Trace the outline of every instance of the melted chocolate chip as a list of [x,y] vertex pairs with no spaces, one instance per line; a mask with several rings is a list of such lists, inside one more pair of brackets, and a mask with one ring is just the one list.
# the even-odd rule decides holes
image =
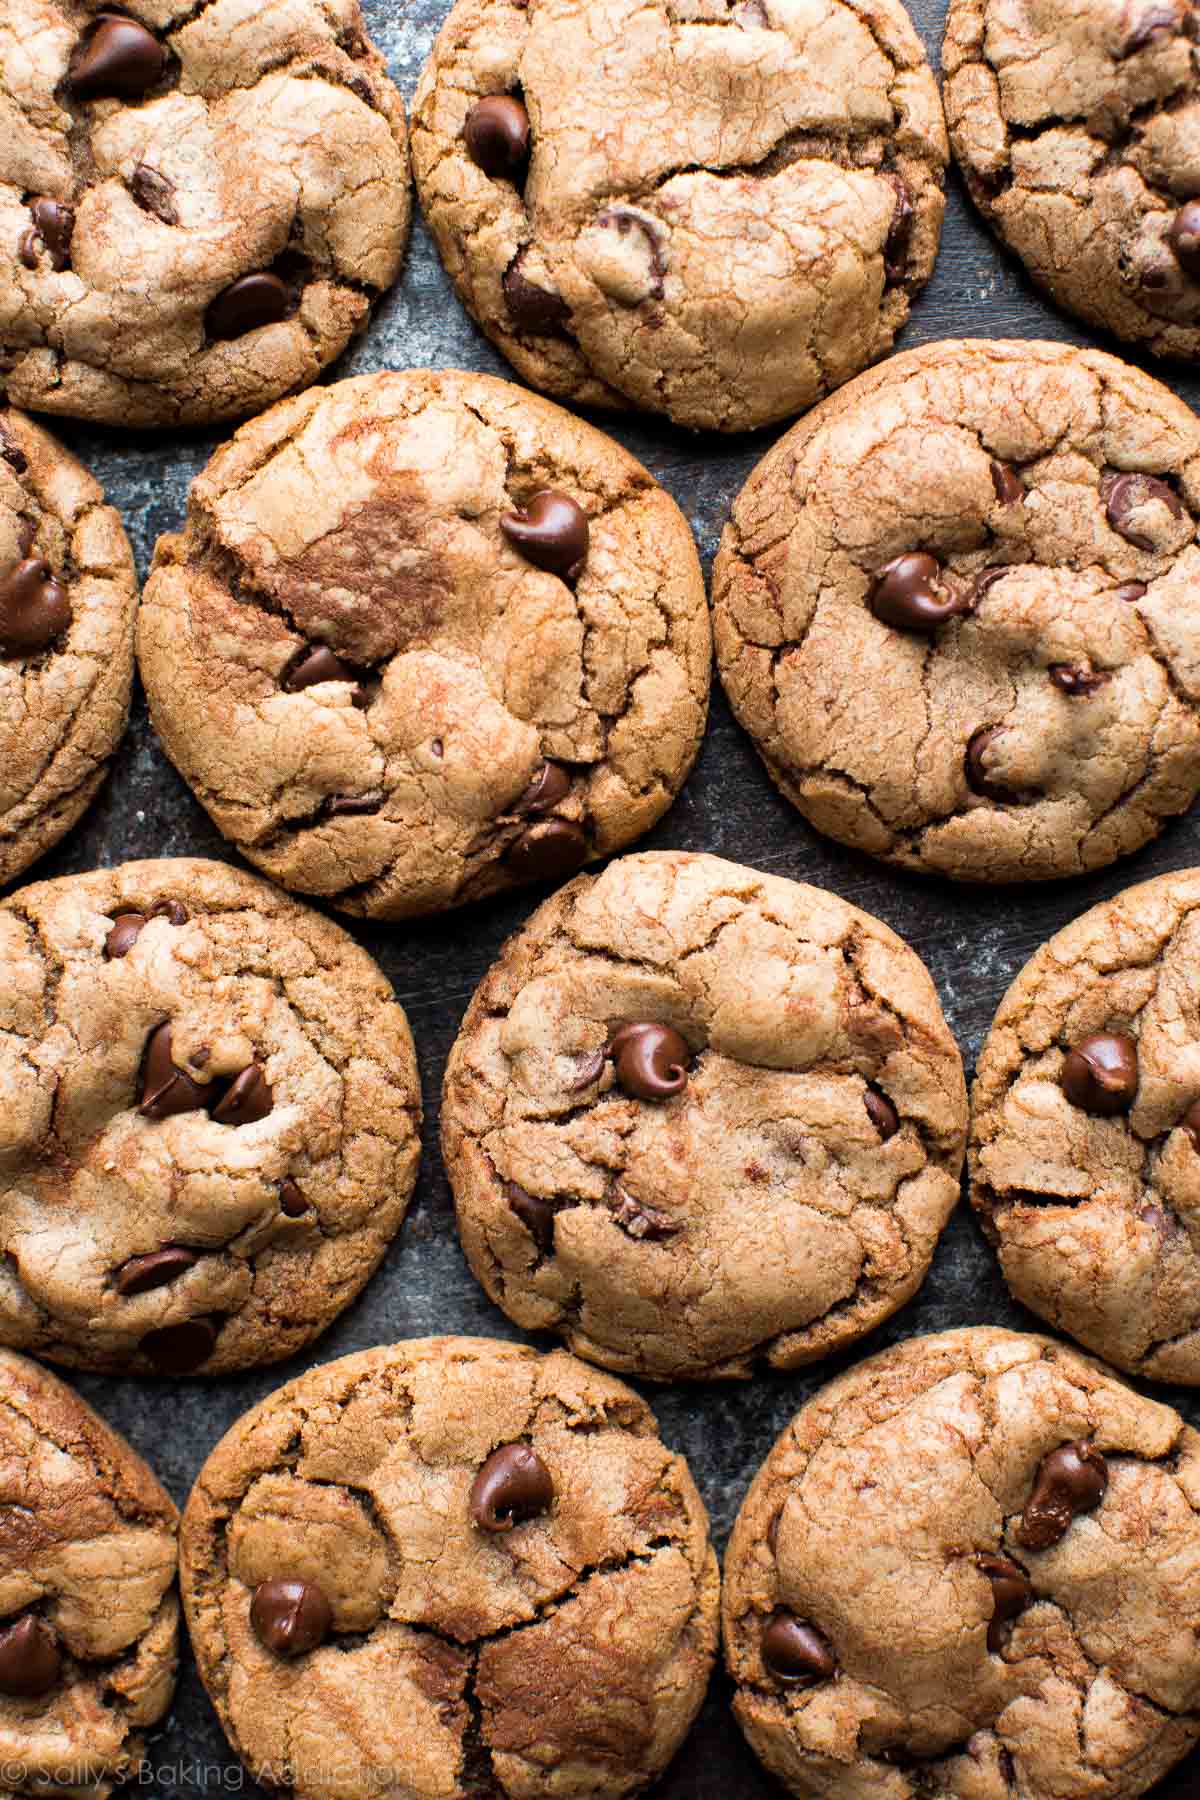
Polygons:
[[303,1216],[309,1209],[308,1201],[296,1183],[288,1177],[281,1185],[279,1197],[281,1210],[286,1217],[295,1218]]
[[961,612],[964,606],[960,598],[941,585],[942,569],[936,558],[925,552],[913,552],[894,558],[876,573],[869,598],[870,608],[878,619],[898,629],[929,632]]
[[1136,1040],[1124,1033],[1100,1033],[1087,1036],[1068,1052],[1062,1064],[1060,1085],[1071,1104],[1090,1114],[1101,1116],[1112,1116],[1128,1110],[1136,1097],[1138,1085],[1138,1052]]
[[628,1236],[636,1241],[660,1241],[679,1234],[685,1229],[683,1223],[670,1215],[635,1198],[617,1183],[615,1187],[611,1209],[614,1223]]
[[534,1239],[543,1254],[550,1254],[553,1248],[554,1230],[554,1220],[557,1209],[555,1203],[543,1197],[531,1194],[517,1183],[509,1181],[504,1183],[504,1191],[509,1207]]
[[1165,481],[1145,474],[1110,471],[1101,478],[1100,491],[1110,526],[1138,549],[1149,552],[1157,548],[1156,542],[1133,523],[1134,513],[1149,503],[1156,501],[1164,505],[1175,519],[1183,520],[1184,510],[1177,496]]
[[1168,243],[1177,261],[1184,272],[1192,281],[1200,281],[1200,200],[1192,199],[1185,203],[1176,213],[1168,232]]
[[206,315],[206,328],[210,337],[225,340],[235,339],[251,331],[284,320],[290,308],[289,289],[280,277],[268,271],[261,271],[243,276],[228,286],[211,302]]
[[138,163],[133,169],[129,182],[130,190],[137,204],[145,211],[158,218],[162,223],[173,227],[178,225],[179,219],[174,197],[175,191],[173,184],[156,169],[144,163]]
[[18,1698],[34,1698],[49,1692],[58,1682],[61,1670],[61,1656],[55,1635],[48,1623],[34,1614],[28,1613],[0,1627],[0,1694]]
[[570,317],[569,309],[558,293],[533,282],[523,275],[519,259],[506,272],[503,279],[503,289],[510,318],[517,333],[538,336],[564,336]]
[[167,1246],[157,1251],[128,1259],[116,1272],[115,1283],[118,1293],[125,1298],[146,1292],[167,1284],[194,1266],[198,1259],[197,1253],[180,1246]]
[[864,1105],[870,1119],[884,1142],[888,1141],[899,1130],[899,1117],[896,1109],[889,1099],[882,1093],[868,1086],[864,1094]]
[[578,578],[587,556],[590,528],[586,512],[569,496],[552,488],[536,494],[524,509],[501,515],[500,526],[503,534],[526,559],[538,567],[572,582]]
[[180,902],[170,900],[157,903],[149,912],[129,911],[115,915],[114,923],[105,940],[104,952],[108,959],[119,959],[127,954],[151,918],[165,917],[172,926],[178,927],[188,922],[189,915]]
[[1114,590],[1114,598],[1126,603],[1135,603],[1143,597],[1147,591],[1147,584],[1139,582],[1130,582],[1121,585]]
[[240,1072],[211,1111],[211,1117],[216,1122],[236,1127],[261,1120],[271,1112],[273,1105],[273,1093],[262,1069],[257,1063],[253,1063]]
[[549,1470],[533,1450],[525,1443],[512,1443],[495,1450],[480,1467],[470,1490],[469,1503],[470,1516],[478,1528],[493,1533],[509,1532],[516,1526],[548,1511],[554,1500],[554,1485]]
[[327,816],[349,816],[370,814],[378,810],[386,797],[383,789],[373,789],[357,795],[351,794],[334,795],[328,798],[325,808]]
[[1038,1550],[1049,1548],[1061,1540],[1075,1516],[1093,1510],[1104,1496],[1108,1483],[1108,1473],[1105,1459],[1088,1440],[1080,1440],[1062,1446],[1045,1457],[1040,1467],[1034,1489],[1016,1530],[1017,1539],[1028,1548]]
[[4,653],[43,649],[63,633],[72,622],[73,612],[64,588],[54,577],[48,563],[41,558],[26,558],[0,579],[0,648]]
[[153,34],[138,22],[123,15],[106,12],[97,15],[72,56],[68,76],[68,83],[76,100],[83,101],[112,97],[130,100],[140,98],[161,79],[166,63],[166,52]]
[[[70,206],[49,198],[41,197],[30,202],[29,209],[33,222],[29,232],[22,236],[21,256],[27,267],[36,267],[38,245],[43,247],[55,272],[62,272],[70,266],[70,246],[75,224],[75,214]],[[29,237],[34,241],[27,244]]]
[[579,1058],[575,1076],[568,1084],[568,1091],[578,1092],[594,1084],[602,1076],[607,1060],[606,1051],[596,1050],[585,1054]]
[[537,881],[555,879],[575,872],[587,859],[587,840],[579,826],[565,820],[556,819],[531,826],[518,837],[507,852],[506,865],[516,880]]
[[158,1120],[191,1111],[204,1109],[209,1103],[211,1087],[197,1082],[173,1064],[171,1053],[171,1027],[168,1021],[156,1028],[147,1041],[142,1068],[142,1090],[139,1111],[143,1116]]
[[279,1658],[291,1660],[311,1652],[325,1640],[332,1626],[332,1608],[324,1592],[314,1583],[296,1579],[276,1578],[263,1582],[255,1589],[250,1608],[251,1625],[263,1646]]
[[526,108],[519,99],[506,95],[483,98],[469,111],[464,128],[464,142],[471,158],[489,177],[515,179],[523,168],[529,153],[530,124]]
[[142,1338],[139,1346],[158,1372],[166,1374],[188,1374],[200,1367],[211,1355],[216,1343],[219,1327],[214,1319],[201,1316],[152,1331]]
[[885,284],[893,287],[902,281],[906,272],[914,221],[914,212],[908,187],[901,177],[893,172],[886,176],[895,191],[895,204],[884,247]]
[[613,1057],[618,1084],[632,1097],[650,1101],[667,1099],[681,1092],[686,1084],[692,1052],[685,1039],[672,1027],[651,1022],[629,1022],[619,1027],[611,1036],[608,1053]]
[[1191,1104],[1180,1120],[1180,1125],[1188,1135],[1191,1141],[1193,1149],[1200,1151],[1200,1099]]
[[519,813],[552,811],[566,796],[570,790],[571,777],[559,763],[547,762],[542,764],[516,802],[514,810]]
[[761,1641],[761,1653],[765,1667],[776,1679],[789,1685],[808,1686],[830,1679],[837,1672],[837,1661],[826,1638],[810,1624],[801,1620],[789,1611],[779,1611],[764,1630]]
[[39,235],[31,225],[23,230],[18,241],[18,257],[24,267],[31,270],[37,267],[43,246]]
[[1051,665],[1048,671],[1051,682],[1064,693],[1073,697],[1088,697],[1108,682],[1112,678],[1108,671],[1090,671],[1060,663]]
[[991,1553],[982,1553],[976,1558],[977,1566],[992,1584],[993,1612],[987,1635],[988,1649],[997,1652],[1005,1639],[1004,1625],[1017,1616],[1030,1605],[1034,1597],[1032,1585],[1018,1565],[1005,1556]]
[[990,466],[991,477],[997,502],[1006,507],[1015,504],[1023,499],[1025,494],[1024,485],[1016,471],[1009,465],[993,460]]
[[281,684],[286,691],[295,692],[326,682],[337,681],[356,681],[359,674],[325,645],[315,645],[302,652],[283,674]]
[[965,757],[965,770],[967,782],[972,791],[999,804],[1013,803],[1023,797],[1014,789],[1010,789],[988,775],[987,757],[990,749],[1002,736],[1005,728],[1001,726],[988,726],[977,730],[968,741]]

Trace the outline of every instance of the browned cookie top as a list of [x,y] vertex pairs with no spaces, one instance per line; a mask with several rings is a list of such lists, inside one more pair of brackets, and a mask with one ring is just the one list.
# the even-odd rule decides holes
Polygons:
[[417,1171],[419,1090],[408,1023],[377,966],[341,930],[255,879],[218,863],[166,858],[26,887],[0,907],[0,1341],[73,1366],[144,1373],[214,1373],[279,1359],[312,1339],[358,1292],[400,1226]]
[[1200,790],[1200,422],[1158,382],[1102,353],[1040,343],[967,341],[937,344],[897,357],[832,398],[769,451],[736,499],[714,571],[713,600],[719,668],[732,703],[780,788],[821,831],[894,863],[969,881],[1045,880],[1101,866],[1145,843]]
[[457,0],[435,45],[414,101],[413,156],[421,204],[447,267],[469,309],[527,380],[555,396],[590,405],[638,405],[697,428],[742,429],[797,413],[888,349],[932,269],[942,221],[945,129],[936,86],[901,0],[651,0]]
[[1119,1366],[1160,1380],[1200,1384],[1200,869],[1160,876],[1090,910],[1043,946],[1020,973],[1001,1005],[980,1060],[973,1098],[971,1194],[1014,1294],[1034,1311]]
[[626,1800],[654,1780],[685,1735],[704,1695],[715,1648],[719,1581],[703,1508],[684,1461],[661,1444],[651,1412],[631,1390],[566,1356],[476,1338],[437,1338],[366,1351],[317,1369],[279,1390],[236,1423],[202,1469],[184,1516],[182,1559],[183,1596],[200,1671],[232,1743],[258,1779],[307,1799],[372,1791],[423,1800],[514,1800]]
[[560,878],[644,832],[670,804],[696,756],[707,708],[711,640],[702,574],[687,525],[671,498],[613,441],[545,401],[489,376],[418,371],[353,378],[281,405],[242,429],[193,484],[186,531],[160,540],[141,618],[138,655],[155,725],[168,752],[226,836],[275,880],[356,913],[393,919],[438,910],[528,881]]
[[916,1800],[933,1794],[956,1800],[1132,1800],[1152,1786],[1200,1736],[1200,1436],[1173,1411],[1133,1392],[1098,1364],[1046,1339],[981,1327],[913,1340],[865,1362],[817,1393],[780,1437],[747,1494],[725,1554],[723,1616],[726,1655],[736,1687],[735,1712],[754,1749],[790,1792],[809,1800]]
[[114,1780],[137,1771],[145,1731],[165,1713],[175,1685],[178,1608],[175,1588],[177,1510],[132,1448],[61,1382],[27,1359],[0,1349],[0,1785],[5,1793],[108,1793]]
[[408,158],[402,104],[365,32],[357,0],[300,0],[249,8],[240,0],[131,0],[115,13],[81,0],[0,0],[0,368],[13,401],[36,409],[123,424],[167,425],[242,416],[311,381],[366,322],[371,301],[396,278],[408,228]]
[[628,856],[558,892],[510,942],[473,1000],[448,1065],[442,1113],[443,1145],[467,1258],[492,1297],[524,1328],[558,1330],[575,1351],[612,1368],[660,1377],[748,1376],[757,1359],[790,1368],[855,1341],[915,1293],[957,1194],[967,1114],[961,1063],[924,965],[883,924],[832,895],[709,856],[671,852]]
[[1195,358],[1200,348],[1200,108],[1197,11],[1191,0],[951,0],[943,49],[944,93],[952,144],[973,198],[1005,242],[1057,301],[1093,324],[1159,354]]

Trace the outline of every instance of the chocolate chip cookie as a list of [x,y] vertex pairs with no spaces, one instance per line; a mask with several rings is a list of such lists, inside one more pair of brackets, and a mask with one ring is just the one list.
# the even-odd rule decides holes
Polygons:
[[736,1715],[758,1756],[793,1795],[910,1800],[933,1793],[968,1800],[1132,1800],[1152,1786],[1200,1736],[1200,1653],[1194,1628],[1200,1606],[1200,1435],[1173,1410],[1136,1394],[1100,1365],[1044,1338],[979,1327],[911,1340],[837,1378],[806,1404],[775,1444],[744,1501],[725,1556],[723,1626]]
[[483,1339],[443,1337],[369,1350],[315,1369],[267,1398],[233,1426],[202,1469],[184,1515],[181,1565],[185,1607],[201,1675],[232,1743],[259,1782],[300,1796],[403,1794],[409,1800],[525,1800],[536,1792],[568,1800],[625,1800],[654,1780],[682,1740],[704,1696],[716,1643],[719,1580],[702,1504],[683,1459],[663,1447],[651,1412],[631,1390],[568,1357]]
[[1091,324],[1157,354],[1195,359],[1200,351],[1200,105],[1197,13],[1191,0],[988,0],[951,0],[943,49],[944,95],[953,149],[973,199],[993,228],[1053,299]]
[[114,1782],[137,1772],[145,1733],[166,1712],[174,1689],[179,1608],[175,1590],[177,1513],[167,1494],[132,1448],[66,1386],[31,1361],[0,1349],[0,1687],[0,1786],[5,1794],[107,1795]]
[[101,486],[64,447],[20,412],[0,406],[0,885],[12,880],[63,837],[95,797],[126,725],[133,674],[133,643],[137,585],[131,549],[116,510],[104,504]]
[[0,905],[0,1075],[3,1175],[0,1179],[0,1341],[76,1367],[147,1374],[217,1373],[280,1359],[310,1341],[353,1299],[378,1263],[404,1217],[418,1161],[419,1088],[408,1024],[379,968],[341,930],[257,880],[219,863],[166,858],[30,886]]
[[467,1259],[490,1296],[524,1329],[558,1331],[577,1353],[610,1367],[662,1379],[748,1376],[757,1363],[790,1369],[853,1343],[909,1299],[919,1286],[957,1194],[967,1118],[962,1065],[923,963],[890,929],[831,894],[706,855],[668,852],[629,856],[560,890],[509,943],[473,999],[448,1064],[442,1110],[443,1148]]
[[888,350],[932,270],[941,228],[946,140],[940,101],[919,40],[900,0],[816,0],[802,8],[771,0],[609,0],[601,10],[584,0],[457,0],[440,33],[414,99],[412,145],[418,195],[443,261],[472,316],[530,384],[574,404],[651,409],[691,427],[738,431],[796,414]]
[[199,423],[249,414],[313,380],[367,322],[370,304],[397,276],[409,223],[409,166],[402,103],[365,31],[357,0],[301,0],[249,10],[240,0],[132,0],[117,12],[84,0],[0,0],[0,35],[9,46],[0,63],[0,370],[13,402],[38,410],[127,425]]
[[889,862],[970,882],[1038,881],[1100,867],[1147,842],[1200,791],[1200,425],[1189,408],[1151,378],[1101,353],[1047,343],[945,342],[899,356],[835,396],[770,450],[737,497],[714,570],[714,619],[719,665],[728,696],[778,787],[820,831]]
[[441,909],[531,881],[559,879],[642,834],[667,809],[691,766],[705,725],[711,650],[703,577],[687,525],[671,498],[616,443],[546,402],[486,375],[420,371],[362,376],[283,404],[241,430],[194,482],[185,532],[160,539],[141,617],[138,660],[163,746],[227,838],[275,880],[360,915],[396,919]]
[[973,1096],[971,1197],[1014,1294],[1033,1311],[1125,1370],[1169,1382],[1200,1383],[1200,869],[1159,876],[1091,909],[1045,944],[1020,973],[1000,1006],[980,1060]]

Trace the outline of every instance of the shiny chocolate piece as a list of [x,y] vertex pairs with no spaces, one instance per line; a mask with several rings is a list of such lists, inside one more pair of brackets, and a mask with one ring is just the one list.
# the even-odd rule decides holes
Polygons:
[[212,1093],[210,1085],[198,1083],[188,1074],[174,1065],[171,1055],[171,1025],[166,1021],[154,1030],[147,1041],[142,1067],[142,1088],[139,1112],[145,1117],[157,1120],[207,1107]]
[[1178,209],[1169,228],[1167,240],[1171,250],[1185,275],[1192,281],[1200,281],[1200,199],[1190,199]]
[[241,1071],[211,1109],[211,1117],[215,1122],[235,1127],[259,1121],[267,1116],[273,1108],[273,1093],[262,1068],[255,1062]]
[[982,1553],[976,1558],[977,1566],[991,1583],[993,1596],[993,1616],[988,1628],[987,1641],[989,1650],[996,1653],[1006,1637],[1004,1626],[1028,1607],[1034,1599],[1034,1590],[1021,1568],[1010,1559],[1000,1554]]
[[551,812],[569,793],[571,785],[571,777],[560,763],[544,762],[531,780],[516,802],[514,809],[517,813],[540,812]]
[[506,855],[506,865],[515,879],[529,882],[555,879],[575,873],[587,859],[587,839],[579,826],[567,820],[554,819],[528,827],[514,842]]
[[175,227],[180,222],[175,202],[175,190],[173,184],[156,169],[144,163],[138,163],[134,168],[129,179],[130,190],[137,204],[145,211],[169,226]]
[[868,602],[871,610],[882,622],[899,629],[927,633],[964,611],[962,599],[942,585],[942,569],[937,559],[927,552],[911,552],[892,559],[875,574]]
[[45,648],[64,632],[72,621],[73,611],[64,588],[54,576],[45,559],[34,557],[21,561],[0,578],[0,651],[6,653],[35,651]]
[[166,65],[166,51],[150,31],[140,23],[122,14],[106,12],[97,15],[83,35],[71,59],[67,84],[77,102],[110,97],[129,100],[139,99],[160,81]]
[[610,1037],[609,1052],[613,1059],[618,1083],[633,1098],[651,1101],[665,1100],[681,1092],[686,1084],[692,1052],[686,1041],[674,1027],[650,1022],[630,1022],[620,1026]]
[[215,1347],[218,1331],[218,1322],[210,1317],[201,1316],[152,1331],[142,1338],[139,1347],[159,1373],[177,1375],[191,1374],[208,1359]]
[[210,304],[206,316],[206,328],[210,337],[225,340],[237,339],[251,331],[284,320],[290,309],[291,300],[288,287],[281,278],[267,270],[243,276],[224,289]]
[[993,460],[990,466],[991,477],[997,502],[1006,507],[1023,500],[1025,493],[1024,485],[1016,471],[1009,465]]
[[518,1442],[500,1447],[489,1456],[478,1471],[470,1491],[469,1502],[470,1517],[479,1529],[492,1533],[503,1533],[549,1510],[555,1497],[553,1480],[545,1464],[528,1445]]
[[1157,501],[1164,505],[1175,519],[1183,520],[1184,514],[1183,505],[1167,482],[1147,474],[1110,471],[1101,478],[1100,495],[1105,505],[1106,516],[1111,527],[1137,548],[1150,553],[1158,548],[1155,541],[1134,525],[1133,516],[1138,509],[1152,501]]
[[251,1625],[260,1642],[279,1659],[292,1660],[309,1653],[325,1641],[332,1627],[333,1617],[329,1600],[317,1584],[299,1579],[274,1578],[263,1582],[255,1589],[250,1608]]
[[1060,1077],[1061,1087],[1071,1104],[1090,1114],[1101,1116],[1112,1116],[1129,1110],[1136,1096],[1138,1084],[1138,1052],[1136,1040],[1125,1033],[1096,1033],[1084,1038],[1068,1052],[1063,1062]]
[[885,284],[890,287],[899,284],[905,276],[910,248],[915,216],[908,185],[893,171],[887,177],[895,191],[896,200],[884,247]]
[[507,94],[482,98],[469,112],[464,127],[464,141],[470,158],[490,177],[515,180],[523,169],[529,154],[530,124],[526,108],[520,100]]
[[869,1086],[864,1093],[864,1103],[868,1116],[878,1132],[882,1141],[887,1142],[899,1129],[899,1117],[895,1107],[885,1094]]
[[543,1255],[553,1253],[554,1221],[557,1208],[555,1203],[543,1197],[534,1195],[515,1182],[507,1181],[504,1185],[504,1191],[510,1209],[534,1239]]
[[61,1671],[61,1655],[54,1631],[47,1622],[35,1614],[27,1612],[16,1619],[0,1625],[0,1694],[19,1699],[38,1698],[57,1686]]
[[501,515],[500,526],[503,534],[524,557],[536,566],[569,581],[577,579],[586,560],[590,531],[587,515],[575,500],[558,490],[546,489],[534,495],[525,508]]
[[837,1662],[830,1644],[818,1630],[789,1611],[780,1610],[764,1630],[761,1641],[762,1660],[769,1673],[783,1683],[795,1686],[809,1686],[828,1680],[836,1674]]
[[132,1297],[167,1284],[194,1266],[198,1260],[198,1253],[181,1246],[169,1245],[157,1251],[128,1259],[116,1272],[114,1280],[117,1291],[123,1297]]
[[1109,1482],[1106,1461],[1089,1440],[1078,1440],[1062,1446],[1045,1457],[1039,1469],[1034,1489],[1016,1529],[1017,1540],[1030,1549],[1043,1550],[1051,1547],[1062,1539],[1076,1516],[1094,1510],[1103,1498]]
[[1088,697],[1107,683],[1112,678],[1109,671],[1090,671],[1067,664],[1051,664],[1048,671],[1051,682],[1063,693],[1072,697]]

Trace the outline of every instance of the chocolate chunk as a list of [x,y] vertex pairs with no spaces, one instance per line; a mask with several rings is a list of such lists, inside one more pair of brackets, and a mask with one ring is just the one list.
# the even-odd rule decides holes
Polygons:
[[165,917],[172,926],[177,928],[182,926],[188,922],[189,916],[187,909],[178,901],[171,899],[156,903],[149,913],[150,918]]
[[1106,1461],[1089,1440],[1080,1440],[1062,1446],[1045,1457],[1040,1467],[1034,1488],[1016,1531],[1017,1539],[1028,1548],[1038,1550],[1049,1548],[1061,1540],[1076,1515],[1093,1510],[1101,1501],[1109,1483]]
[[1114,590],[1114,598],[1126,603],[1135,603],[1143,597],[1147,591],[1147,584],[1139,582],[1130,582],[1121,585]]
[[181,903],[171,900],[158,903],[148,912],[130,911],[115,915],[114,923],[105,940],[105,956],[110,959],[119,959],[127,954],[151,918],[166,917],[171,925],[178,927],[186,923],[189,915]]
[[253,1062],[249,1067],[241,1071],[211,1111],[211,1117],[216,1122],[232,1126],[240,1126],[263,1119],[271,1112],[273,1105],[273,1093],[260,1066]]
[[554,1221],[557,1208],[554,1202],[532,1194],[515,1182],[507,1181],[504,1185],[504,1192],[510,1208],[532,1236],[543,1254],[553,1253]]
[[290,307],[289,289],[280,277],[267,271],[260,271],[239,278],[219,293],[209,306],[206,316],[206,328],[210,337],[227,340],[237,338],[251,331],[285,319]]
[[328,816],[344,816],[365,815],[377,811],[386,797],[383,789],[373,789],[357,795],[351,794],[334,795],[328,798],[324,809]]
[[282,1183],[279,1194],[280,1208],[284,1215],[291,1218],[302,1217],[309,1209],[309,1203],[296,1183],[289,1178]]
[[987,1641],[989,1650],[996,1652],[1004,1641],[1003,1626],[1027,1608],[1035,1597],[1032,1586],[1018,1565],[1005,1556],[991,1553],[981,1553],[976,1559],[977,1565],[991,1582],[993,1597],[993,1616],[988,1628]]
[[54,271],[61,272],[70,267],[70,245],[75,223],[75,216],[72,207],[49,198],[42,197],[30,201],[29,206],[33,224],[21,239],[21,258],[27,267],[36,267],[39,247],[47,253]]
[[471,158],[489,177],[515,179],[522,169],[529,154],[530,123],[525,106],[515,97],[505,95],[482,98],[469,112],[464,127],[464,142]]
[[1111,679],[1111,673],[1106,671],[1088,671],[1071,665],[1058,663],[1050,666],[1048,671],[1051,682],[1064,693],[1073,697],[1088,697]]
[[996,498],[999,504],[1007,507],[1023,500],[1025,493],[1024,485],[1016,471],[1009,465],[993,460],[990,466],[990,471]]
[[881,1092],[869,1086],[864,1092],[864,1104],[868,1115],[883,1141],[889,1140],[899,1130],[899,1117],[896,1109],[889,1099]]
[[0,1627],[0,1694],[18,1698],[38,1697],[50,1691],[58,1681],[61,1669],[61,1657],[55,1634],[47,1622],[31,1612]]
[[629,1022],[619,1027],[610,1037],[609,1054],[613,1057],[617,1081],[628,1095],[644,1100],[663,1100],[680,1093],[686,1084],[692,1052],[685,1039],[672,1027],[651,1022]]
[[764,1630],[761,1641],[761,1654],[768,1673],[788,1685],[808,1686],[830,1679],[837,1672],[837,1661],[826,1638],[810,1624],[801,1620],[789,1611],[780,1610]]
[[515,878],[522,881],[538,881],[558,878],[575,872],[587,859],[587,840],[580,827],[566,820],[554,819],[530,827],[517,838],[507,853],[506,865]]
[[570,790],[571,779],[567,771],[558,763],[548,762],[542,764],[516,802],[514,810],[519,813],[552,811],[566,796]]
[[569,309],[558,293],[533,282],[522,273],[519,257],[508,269],[503,278],[503,289],[510,317],[516,331],[526,335],[545,336],[564,336],[570,316]]
[[1184,272],[1192,281],[1200,281],[1200,198],[1187,201],[1176,213],[1168,232],[1168,243],[1177,261]]
[[128,1259],[116,1272],[115,1283],[118,1292],[124,1297],[134,1296],[167,1284],[194,1266],[198,1259],[197,1253],[181,1246],[167,1246],[157,1251]]
[[1025,798],[1019,791],[1007,787],[989,775],[987,761],[989,749],[1004,735],[1005,727],[997,725],[979,728],[968,741],[965,757],[965,770],[967,782],[972,791],[999,804],[1010,804]]
[[294,661],[283,674],[281,684],[286,691],[295,692],[326,682],[335,681],[357,681],[357,672],[325,645],[316,645],[300,653],[299,660]]
[[1149,0],[1148,4],[1138,6],[1134,4],[1126,8],[1126,21],[1128,32],[1120,52],[1121,57],[1130,56],[1178,31],[1181,23],[1179,8],[1170,0]]
[[634,1198],[620,1184],[616,1184],[611,1209],[614,1223],[635,1241],[660,1241],[679,1234],[685,1229],[683,1223],[662,1211]]
[[1184,510],[1177,496],[1164,480],[1144,474],[1109,471],[1102,477],[1099,490],[1110,526],[1136,547],[1144,551],[1153,551],[1159,546],[1133,523],[1134,516],[1139,509],[1154,501],[1162,502],[1176,519],[1183,520]]
[[18,475],[25,473],[28,468],[28,461],[24,453],[2,427],[0,427],[0,455]]
[[156,1028],[148,1038],[142,1066],[142,1091],[139,1111],[143,1116],[158,1120],[171,1116],[205,1108],[210,1100],[211,1088],[195,1081],[187,1073],[174,1066],[171,1057],[171,1027],[169,1021]]
[[120,14],[107,12],[98,14],[80,41],[72,57],[67,82],[78,101],[88,101],[104,97],[139,99],[161,79],[166,63],[166,52],[153,34],[137,21]]
[[536,494],[524,509],[501,515],[500,526],[505,537],[534,565],[570,581],[577,579],[583,567],[588,550],[590,531],[587,515],[574,499],[558,490],[546,489]]
[[527,1444],[517,1442],[503,1446],[492,1453],[481,1466],[471,1487],[469,1499],[470,1516],[479,1529],[494,1533],[508,1532],[516,1526],[550,1510],[555,1494],[553,1480],[545,1464]]
[[139,1347],[160,1373],[181,1375],[193,1372],[207,1360],[214,1349],[218,1333],[218,1323],[212,1318],[201,1316],[152,1331],[142,1338]]
[[869,598],[870,608],[878,619],[896,628],[928,633],[964,610],[961,598],[942,585],[942,569],[936,558],[925,552],[912,552],[894,558],[875,574]]
[[28,558],[19,563],[0,580],[0,649],[4,652],[40,650],[53,642],[71,624],[73,613],[65,589],[54,577],[48,563],[41,558]]
[[1111,1116],[1128,1110],[1134,1101],[1138,1085],[1138,1052],[1136,1040],[1124,1033],[1100,1033],[1087,1036],[1068,1052],[1062,1064],[1060,1085],[1071,1104],[1092,1115]]
[[886,177],[895,190],[896,200],[884,247],[885,284],[892,287],[902,281],[906,272],[914,221],[914,212],[908,186],[898,174],[892,172]]
[[31,270],[37,267],[43,247],[41,239],[34,227],[30,226],[23,230],[18,240],[18,257],[23,266]]
[[1194,1149],[1200,1152],[1200,1099],[1191,1104],[1180,1120],[1180,1125],[1187,1133],[1190,1138]]
[[326,1640],[332,1626],[333,1617],[330,1602],[317,1584],[297,1579],[274,1578],[257,1585],[251,1602],[250,1618],[253,1629],[263,1646],[279,1658],[291,1660],[311,1652]]
[[601,1049],[586,1054],[579,1059],[575,1076],[568,1085],[568,1091],[575,1092],[586,1088],[598,1081],[603,1073],[607,1058],[606,1052]]
[[174,198],[175,192],[173,184],[152,166],[139,162],[133,169],[129,183],[131,193],[139,206],[168,226],[178,226],[179,218]]

